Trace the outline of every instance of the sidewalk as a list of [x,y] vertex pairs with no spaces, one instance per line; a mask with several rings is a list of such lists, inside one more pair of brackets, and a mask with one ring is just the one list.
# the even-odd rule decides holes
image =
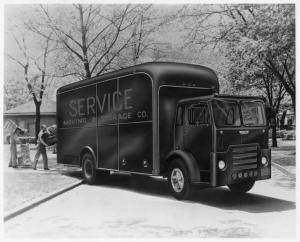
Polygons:
[[[9,145],[4,145],[3,148],[4,152],[3,156],[4,186],[4,213],[14,209],[44,196],[64,187],[68,186],[81,179],[81,169],[74,167],[66,167],[57,163],[56,154],[52,154],[52,151],[47,151],[49,168],[49,171],[43,171],[43,164],[41,156],[36,170],[29,168],[9,168],[8,163],[10,155],[9,149]],[[31,160],[32,162],[36,151],[32,149],[36,146],[32,145],[30,154]]]
[[[280,165],[286,169],[293,174],[296,174],[296,151],[295,140],[283,140],[279,137],[277,141],[278,143],[278,147],[276,148],[272,148],[272,162],[276,162],[275,163]],[[271,148],[271,143],[270,146]]]

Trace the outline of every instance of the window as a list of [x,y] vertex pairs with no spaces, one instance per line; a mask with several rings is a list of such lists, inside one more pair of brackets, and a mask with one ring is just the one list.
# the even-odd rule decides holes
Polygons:
[[[213,100],[212,104],[214,119],[217,127],[238,126],[242,125],[241,119],[244,126],[261,126],[265,125],[265,115],[263,103],[261,101],[251,100],[252,101],[244,100],[239,101],[229,100],[225,100],[217,99]],[[240,113],[241,110],[241,115]]]
[[183,110],[182,106],[179,106],[177,111],[176,124],[177,126],[181,126],[183,123]]
[[242,101],[241,103],[241,107],[243,122],[245,126],[260,126],[265,124],[263,106],[261,102],[254,101]]
[[199,105],[189,108],[188,113],[188,118],[189,124],[193,125],[208,124],[210,123],[209,112],[208,105],[201,105],[203,104]]
[[218,127],[231,126],[239,126],[241,125],[241,121],[239,111],[239,107],[238,102],[232,101],[218,100],[214,100],[212,103],[213,111],[215,122]]

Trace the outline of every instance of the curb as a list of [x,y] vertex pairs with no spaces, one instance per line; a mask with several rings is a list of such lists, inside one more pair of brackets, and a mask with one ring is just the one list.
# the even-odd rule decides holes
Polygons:
[[4,215],[4,222],[8,221],[8,220],[17,216],[39,205],[57,196],[74,188],[82,184],[84,180],[80,180],[75,182],[74,183],[63,188],[55,191],[40,198],[34,200],[26,204],[14,209],[9,211],[8,213]]
[[286,169],[277,163],[276,163],[272,161],[272,166],[273,166],[280,171],[286,175],[293,179],[295,179],[296,176],[294,176],[296,175],[290,172]]

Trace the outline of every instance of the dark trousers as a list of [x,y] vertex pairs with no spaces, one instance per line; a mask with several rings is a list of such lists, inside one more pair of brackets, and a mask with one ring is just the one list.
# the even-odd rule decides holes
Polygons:
[[11,143],[10,146],[10,157],[9,166],[17,166],[17,152],[16,143]]
[[49,168],[48,167],[48,160],[45,146],[40,143],[39,143],[37,148],[37,152],[34,159],[33,168],[36,169],[37,163],[39,159],[40,155],[42,155],[43,161],[44,170],[45,169]]

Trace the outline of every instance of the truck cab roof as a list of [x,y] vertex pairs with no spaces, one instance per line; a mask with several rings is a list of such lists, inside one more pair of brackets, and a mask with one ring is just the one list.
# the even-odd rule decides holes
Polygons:
[[266,102],[266,99],[262,96],[252,96],[234,95],[225,95],[217,94],[213,94],[211,95],[204,96],[189,98],[183,99],[179,101],[179,104],[198,103],[196,102],[200,101],[206,101],[214,99],[218,99],[218,98],[222,99],[235,100],[260,100],[264,102]]

